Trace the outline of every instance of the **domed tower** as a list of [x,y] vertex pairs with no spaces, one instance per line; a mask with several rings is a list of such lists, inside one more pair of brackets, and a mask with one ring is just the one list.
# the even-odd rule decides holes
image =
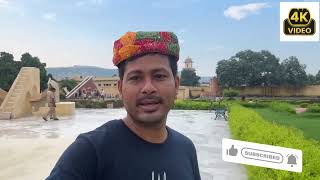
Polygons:
[[195,71],[195,70],[192,66],[193,62],[191,58],[189,57],[186,58],[184,64],[185,62],[185,65],[184,69],[191,70]]

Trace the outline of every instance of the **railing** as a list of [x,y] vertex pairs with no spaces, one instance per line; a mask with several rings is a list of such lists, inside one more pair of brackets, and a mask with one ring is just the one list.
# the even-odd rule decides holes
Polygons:
[[67,94],[66,98],[70,98],[79,88],[80,87],[85,83],[91,79],[92,77],[93,79],[93,76],[89,76],[87,77],[81,82],[73,89]]

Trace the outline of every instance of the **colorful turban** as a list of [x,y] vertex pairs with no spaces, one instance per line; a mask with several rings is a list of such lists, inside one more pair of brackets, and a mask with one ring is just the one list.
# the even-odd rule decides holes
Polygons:
[[148,53],[159,53],[165,55],[171,55],[175,57],[178,62],[179,56],[179,46],[177,37],[174,33],[170,32],[144,32],[141,31],[137,32],[128,32],[124,35],[118,40],[114,42],[113,53],[113,62],[116,67],[120,62],[132,57]]

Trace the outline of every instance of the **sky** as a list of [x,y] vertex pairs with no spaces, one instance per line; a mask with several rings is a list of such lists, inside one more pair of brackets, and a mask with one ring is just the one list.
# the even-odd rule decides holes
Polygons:
[[96,66],[106,68],[116,68],[112,63],[112,53],[113,42],[128,31],[171,31],[176,33],[179,39],[180,49],[179,71],[184,65],[184,61],[188,56],[192,58],[197,74],[201,76],[214,76],[217,62],[223,59],[227,59],[243,50],[250,49],[255,51],[268,50],[277,56],[281,61],[291,56],[296,56],[302,64],[305,64],[307,73],[316,74],[320,69],[320,42],[280,42],[279,23],[280,5],[279,1],[273,1],[193,0],[70,0],[0,0],[0,50],[13,54],[18,61],[23,53],[28,52],[32,55],[39,57],[41,61],[46,63],[48,67],[60,67],[80,65]]

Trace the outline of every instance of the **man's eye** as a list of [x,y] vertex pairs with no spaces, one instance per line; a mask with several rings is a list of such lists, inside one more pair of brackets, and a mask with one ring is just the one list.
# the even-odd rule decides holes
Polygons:
[[138,76],[133,76],[128,79],[130,80],[139,80],[141,78]]
[[157,79],[161,79],[159,80],[164,79],[168,76],[161,74],[156,74],[155,77]]

